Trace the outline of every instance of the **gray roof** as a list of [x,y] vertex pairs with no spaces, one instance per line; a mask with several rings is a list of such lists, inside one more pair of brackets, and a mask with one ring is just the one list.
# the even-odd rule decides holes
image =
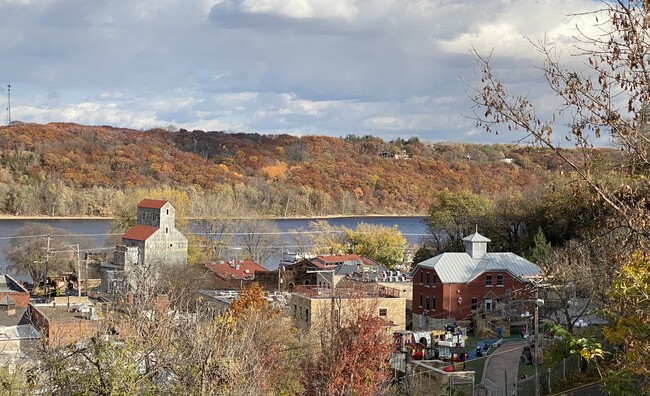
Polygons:
[[441,282],[446,283],[466,283],[471,281],[483,273],[491,271],[502,271],[510,273],[513,277],[520,278],[539,274],[541,271],[539,267],[531,262],[513,253],[486,253],[482,257],[474,259],[467,253],[464,252],[460,253],[444,253],[422,262],[416,266],[416,271],[418,267],[434,268]]
[[475,233],[463,238],[463,241],[476,242],[481,242],[488,243],[492,241],[488,238],[476,232],[477,233]]

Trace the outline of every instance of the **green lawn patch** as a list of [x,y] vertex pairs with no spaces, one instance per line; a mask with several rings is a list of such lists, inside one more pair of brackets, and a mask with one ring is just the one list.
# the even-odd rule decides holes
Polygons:
[[534,376],[534,372],[535,370],[533,365],[529,364],[519,364],[518,371],[518,378],[520,378],[524,376],[530,377]]
[[467,371],[475,371],[475,384],[479,384],[481,382],[485,365],[486,357],[481,358],[465,362],[465,366]]

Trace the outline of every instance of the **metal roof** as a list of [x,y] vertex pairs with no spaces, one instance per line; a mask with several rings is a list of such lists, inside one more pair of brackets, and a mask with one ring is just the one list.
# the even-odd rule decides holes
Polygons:
[[502,271],[510,273],[513,277],[520,278],[538,274],[542,271],[537,265],[513,253],[487,253],[480,258],[474,259],[467,253],[464,252],[460,253],[444,253],[422,262],[416,266],[416,271],[418,267],[433,268],[436,272],[441,282],[446,283],[466,283],[471,281],[483,273],[493,271]]
[[138,203],[137,207],[145,208],[160,209],[168,202],[167,200],[147,199],[145,199]]
[[145,241],[159,229],[158,227],[154,227],[141,225],[136,224],[129,229],[126,233],[122,235],[122,239],[125,239],[141,241]]
[[476,232],[476,233],[470,235],[462,239],[463,241],[474,242],[481,242],[488,243],[492,241],[488,238]]

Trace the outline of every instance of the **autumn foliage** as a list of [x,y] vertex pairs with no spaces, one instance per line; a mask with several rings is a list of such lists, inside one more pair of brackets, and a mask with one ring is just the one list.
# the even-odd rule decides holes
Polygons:
[[377,315],[378,310],[376,300],[364,298],[360,289],[356,297],[332,298],[330,312],[320,312],[319,324],[315,330],[312,342],[314,346],[312,359],[306,363],[307,367],[303,385],[310,395],[355,395],[364,396],[379,395],[385,393],[389,386],[392,373],[388,361],[392,347],[391,338],[387,330],[388,323]]
[[[471,190],[476,193],[492,195],[506,187],[517,188],[540,181],[561,169],[561,163],[546,150],[508,145],[426,144],[415,138],[388,142],[369,136],[359,137],[352,135],[345,137],[270,135],[179,130],[175,132],[158,129],[141,131],[105,126],[85,126],[67,123],[33,124],[14,122],[0,130],[0,213],[23,215],[79,215],[112,216],[114,196],[164,187],[184,191],[194,199],[208,192],[226,193],[260,213],[273,215],[384,214],[425,214],[434,193],[446,189],[453,191]],[[399,154],[397,158],[378,155],[386,152]]]

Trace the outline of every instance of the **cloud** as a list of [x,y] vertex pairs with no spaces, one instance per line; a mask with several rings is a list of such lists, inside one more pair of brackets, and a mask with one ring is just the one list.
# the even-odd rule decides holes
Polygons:
[[359,13],[354,1],[346,0],[227,0],[215,6],[215,9],[226,9],[232,14],[239,13],[243,14],[274,15],[294,19],[349,19],[353,18]]
[[401,136],[417,136],[427,140],[514,141],[511,135],[466,134],[475,124],[464,116],[472,110],[462,78],[472,82],[475,63],[468,51],[472,45],[485,54],[494,49],[495,64],[515,92],[528,92],[541,103],[540,111],[551,109],[555,101],[544,89],[540,73],[532,67],[539,57],[524,36],[535,40],[546,36],[554,43],[565,45],[575,31],[575,24],[588,25],[584,18],[567,19],[566,14],[588,10],[599,5],[589,0],[485,1],[478,5],[470,0],[209,0],[148,0],[87,2],[83,0],[0,1],[0,35],[12,38],[1,42],[0,82],[12,81],[13,118],[35,122],[66,121],[146,129],[171,124],[188,129],[221,130],[267,133],[321,134],[343,136],[349,133],[368,133],[391,139]]

